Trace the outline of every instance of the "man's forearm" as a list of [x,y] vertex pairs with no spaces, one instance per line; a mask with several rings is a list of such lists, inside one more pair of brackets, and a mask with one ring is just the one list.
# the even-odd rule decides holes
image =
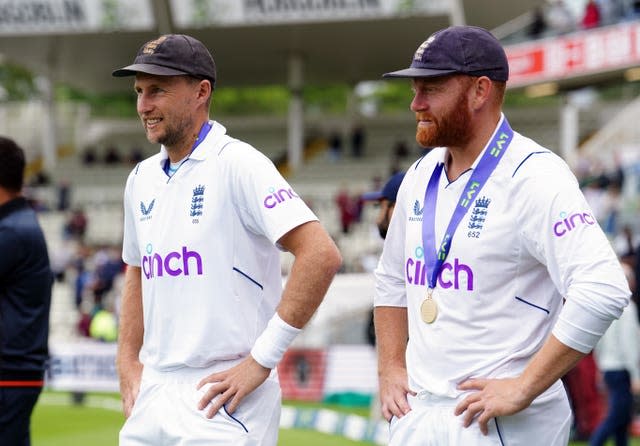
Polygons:
[[140,268],[128,266],[125,275],[125,281],[121,306],[117,360],[118,371],[123,374],[131,363],[138,363],[138,356],[143,340],[144,329],[143,324],[143,316],[140,273]]
[[406,367],[405,359],[405,355],[408,337],[407,307],[393,307],[379,306],[374,308],[374,319],[376,338],[376,342],[378,353],[378,369],[381,374],[389,367]]
[[562,343],[554,336],[550,335],[544,345],[533,358],[522,374],[520,378],[522,389],[529,400],[532,401],[573,368],[577,363],[585,354],[571,348]]
[[290,325],[297,328],[302,328],[310,319],[322,301],[334,276],[340,268],[342,260],[338,250],[334,243],[318,222],[309,222],[295,229],[289,234],[283,238],[282,243],[295,257],[291,272],[288,279],[277,311],[281,318]]

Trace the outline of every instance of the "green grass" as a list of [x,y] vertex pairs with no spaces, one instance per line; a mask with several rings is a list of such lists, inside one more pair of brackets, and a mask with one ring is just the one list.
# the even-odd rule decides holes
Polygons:
[[117,445],[118,431],[123,422],[123,416],[119,413],[111,410],[90,408],[77,406],[54,406],[38,404],[32,417],[32,446],[68,446],[77,445],[110,446]]
[[[119,401],[117,394],[92,394],[87,397],[87,404],[83,406],[70,405],[71,397],[67,392],[44,392],[34,411],[32,419],[32,446],[117,446],[118,431],[125,420],[118,409]],[[297,429],[282,429],[280,433],[279,446],[368,446],[372,443],[354,441],[347,438],[329,435],[309,430]],[[348,407],[332,404],[297,402],[288,401],[284,404],[305,408],[324,408],[364,416],[368,416],[368,407]],[[633,438],[630,442],[630,446],[640,446],[640,438]],[[587,442],[572,442],[569,446],[586,446]],[[94,407],[101,404],[109,408]],[[611,440],[606,446],[614,446]]]
[[[71,398],[69,394],[62,392],[44,392],[34,410],[31,426],[32,430],[32,446],[117,446],[118,433],[124,421],[124,417],[119,410],[115,410],[119,404],[118,396],[113,394],[92,394],[87,397],[87,404],[83,406],[75,406],[70,404]],[[357,442],[347,438],[329,435],[314,431],[298,429],[285,429],[280,431],[279,446],[323,446],[327,445],[336,446],[371,446],[371,443]],[[366,416],[367,408],[347,408],[335,405],[325,405],[313,403],[295,403],[299,406],[311,408],[321,407],[336,410],[347,413],[356,413]],[[106,400],[111,401],[110,408],[98,408],[92,407]]]

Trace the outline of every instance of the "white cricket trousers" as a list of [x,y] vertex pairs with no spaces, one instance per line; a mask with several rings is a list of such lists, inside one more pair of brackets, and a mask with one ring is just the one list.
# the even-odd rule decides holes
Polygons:
[[203,446],[208,445],[243,446],[275,446],[277,442],[281,407],[281,389],[275,372],[259,387],[244,398],[234,413],[229,414],[223,406],[212,419],[206,418],[207,409],[200,411],[197,406],[209,384],[198,390],[196,386],[198,382],[209,374],[229,369],[240,361],[217,362],[213,367],[203,369],[185,368],[170,372],[161,372],[145,367],[143,372],[140,391],[131,414],[120,431],[119,446]]
[[539,397],[526,409],[514,415],[492,419],[489,423],[489,432],[487,436],[482,434],[476,420],[467,428],[463,428],[463,416],[454,416],[456,404],[464,398],[457,399],[435,396],[425,391],[419,392],[417,396],[408,396],[412,410],[402,418],[392,418],[390,425],[390,446],[568,446],[572,416],[568,399],[562,383],[558,381]]

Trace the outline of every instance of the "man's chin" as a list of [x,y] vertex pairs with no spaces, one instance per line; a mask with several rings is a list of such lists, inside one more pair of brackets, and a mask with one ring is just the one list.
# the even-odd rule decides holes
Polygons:
[[429,135],[425,134],[425,132],[422,132],[418,131],[416,135],[416,141],[420,146],[424,148],[433,146],[433,138]]
[[159,144],[161,143],[160,140],[161,139],[159,135],[155,134],[152,132],[146,131],[146,137],[149,142],[153,144]]

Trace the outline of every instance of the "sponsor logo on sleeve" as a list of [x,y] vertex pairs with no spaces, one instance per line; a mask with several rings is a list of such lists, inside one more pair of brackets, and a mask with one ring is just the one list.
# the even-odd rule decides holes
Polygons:
[[268,190],[269,194],[264,197],[263,202],[264,207],[268,209],[272,209],[281,204],[293,199],[299,199],[300,197],[290,188],[282,188],[278,190],[274,187],[270,187]]
[[553,234],[557,237],[563,237],[579,226],[589,225],[593,225],[597,222],[591,213],[579,211],[569,215],[564,211],[560,213],[560,220],[553,223],[552,228]]

